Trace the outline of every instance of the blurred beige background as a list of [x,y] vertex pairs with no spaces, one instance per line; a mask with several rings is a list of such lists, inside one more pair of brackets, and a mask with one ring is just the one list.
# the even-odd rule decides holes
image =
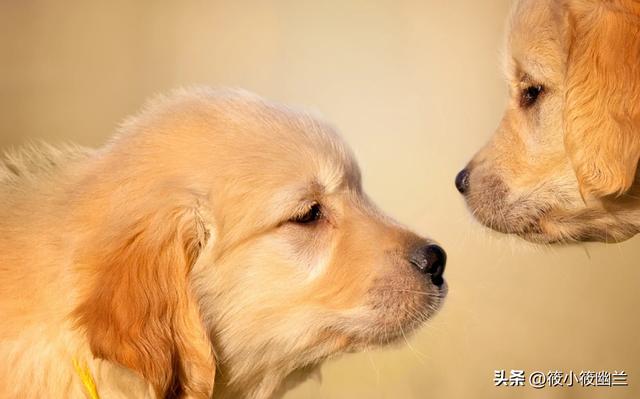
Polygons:
[[[500,76],[500,49],[509,0],[341,1],[76,1],[4,0],[0,2],[0,150],[37,138],[53,142],[70,141],[100,146],[125,116],[136,111],[146,97],[178,86],[200,84],[243,87],[278,100],[317,109],[338,126],[354,148],[364,170],[366,188],[384,209],[415,229],[440,241],[450,254],[447,275],[452,290],[443,311],[424,329],[398,348],[346,356],[324,365],[323,382],[309,381],[287,395],[287,399],[542,398],[640,398],[640,342],[638,338],[640,294],[640,237],[618,245],[587,244],[569,247],[540,247],[488,232],[471,220],[453,185],[453,177],[497,126],[507,92]],[[536,371],[626,370],[629,375],[629,388],[494,388],[493,375],[495,369]]]

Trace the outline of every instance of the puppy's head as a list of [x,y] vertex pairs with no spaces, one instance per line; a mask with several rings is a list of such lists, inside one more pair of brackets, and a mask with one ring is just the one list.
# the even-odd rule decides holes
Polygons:
[[438,309],[447,290],[443,278],[445,254],[436,244],[411,232],[380,212],[362,190],[360,172],[350,151],[330,126],[308,115],[275,105],[247,93],[199,91],[184,92],[156,103],[123,127],[123,133],[105,151],[96,168],[105,179],[92,185],[90,214],[94,228],[81,259],[86,268],[93,271],[94,284],[79,309],[80,321],[88,332],[94,353],[138,371],[154,385],[159,393],[180,392],[206,397],[212,388],[214,351],[224,389],[232,395],[264,396],[278,388],[279,382],[297,369],[310,367],[335,354],[392,342],[417,327]]
[[640,5],[634,0],[591,1],[587,0],[520,0],[514,7],[507,44],[506,71],[511,97],[502,121],[492,139],[457,177],[456,185],[464,195],[474,215],[484,224],[498,231],[517,234],[532,241],[547,242],[585,240],[615,241],[627,239],[638,231],[639,212],[637,171],[640,150]]

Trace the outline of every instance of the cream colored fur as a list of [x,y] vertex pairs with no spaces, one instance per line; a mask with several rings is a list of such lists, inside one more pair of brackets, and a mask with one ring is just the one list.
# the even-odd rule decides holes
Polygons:
[[[276,398],[328,358],[341,353],[389,343],[419,326],[440,307],[447,286],[437,287],[412,267],[408,257],[412,250],[429,242],[398,224],[378,210],[362,191],[359,169],[349,149],[330,126],[309,114],[278,105],[242,91],[198,89],[179,91],[151,102],[142,113],[126,122],[109,144],[98,150],[40,145],[10,154],[0,168],[0,364],[0,398],[45,397],[83,398],[86,394],[73,365],[74,358],[88,366],[102,398]],[[298,222],[317,203],[322,214],[310,223]]]

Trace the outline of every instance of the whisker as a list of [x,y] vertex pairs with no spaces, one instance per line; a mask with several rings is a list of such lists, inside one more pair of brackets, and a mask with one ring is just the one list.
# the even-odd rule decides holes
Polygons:
[[407,338],[401,323],[400,322],[397,315],[396,316],[397,324],[400,330],[405,342],[407,346],[415,356],[418,361],[423,365],[425,364],[425,356],[421,353],[416,350],[409,342]]
[[380,371],[378,367],[376,366],[370,351],[366,348],[365,347],[364,351],[366,354],[372,369],[375,373],[376,377],[376,385],[380,387]]

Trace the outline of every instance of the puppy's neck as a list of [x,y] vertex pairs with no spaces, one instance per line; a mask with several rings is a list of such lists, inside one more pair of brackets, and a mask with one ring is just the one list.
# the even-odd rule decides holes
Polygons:
[[288,375],[276,370],[261,373],[241,382],[239,381],[232,384],[225,380],[225,373],[223,369],[216,377],[215,392],[216,397],[222,399],[242,398],[253,399],[280,399],[286,393],[311,377],[319,382],[321,379],[320,367],[322,362],[320,362],[293,370]]
[[[335,336],[323,337],[319,343],[317,337],[305,337],[303,333],[293,337],[290,342],[297,342],[297,348],[260,344],[251,346],[235,347],[236,350],[220,354],[214,391],[216,395],[223,399],[237,398],[258,399],[279,399],[287,392],[310,377],[320,378],[320,367],[325,360],[340,355],[349,349],[349,340]],[[229,349],[228,345],[219,345],[216,347]]]

